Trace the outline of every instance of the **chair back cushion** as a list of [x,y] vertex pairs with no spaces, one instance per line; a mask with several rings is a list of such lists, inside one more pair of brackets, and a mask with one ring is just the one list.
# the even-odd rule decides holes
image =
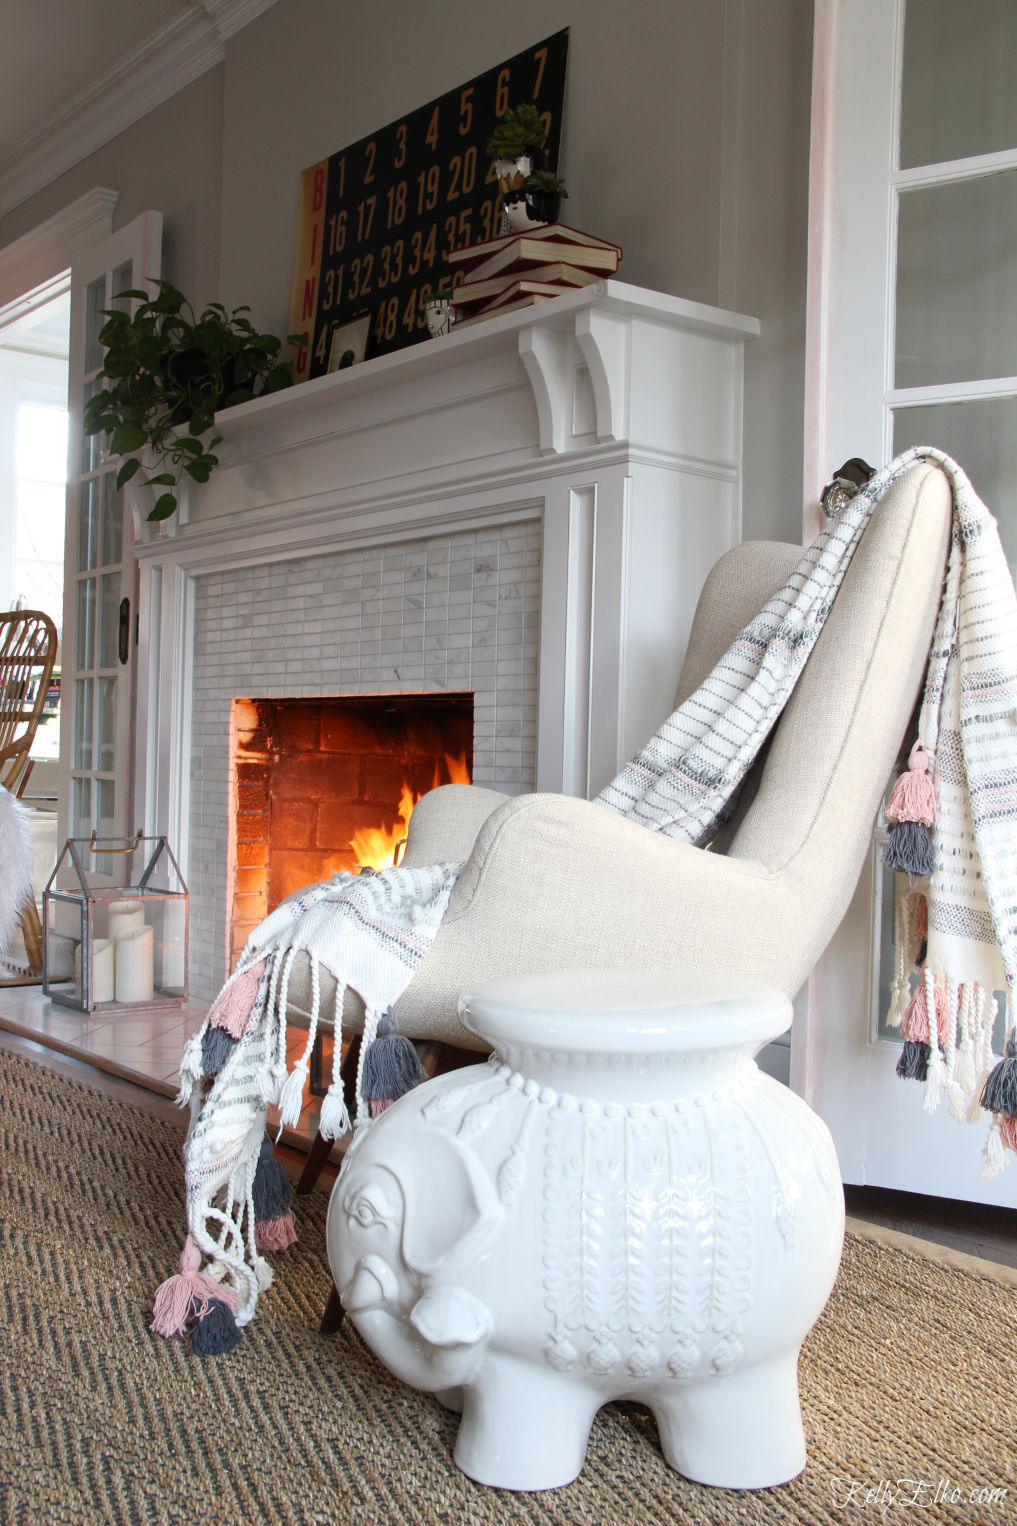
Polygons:
[[730,845],[731,856],[759,861],[769,872],[790,877],[798,904],[815,910],[822,932],[819,946],[828,941],[830,909],[846,910],[869,844],[875,816],[906,732],[923,679],[940,598],[951,524],[952,502],[948,479],[936,465],[920,463],[897,480],[883,497],[861,539],[819,639],[774,732],[757,793]]
[[678,708],[704,681],[742,630],[776,592],[784,585],[803,554],[803,547],[781,542],[749,541],[735,546],[717,561],[706,578],[694,614],[687,648],[680,673],[674,708]]

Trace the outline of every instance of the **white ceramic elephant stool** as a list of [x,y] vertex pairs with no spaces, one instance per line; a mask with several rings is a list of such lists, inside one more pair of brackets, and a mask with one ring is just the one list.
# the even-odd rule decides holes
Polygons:
[[666,1461],[692,1480],[748,1489],[782,1483],[802,1471],[806,1456],[797,1385],[797,1352],[833,1288],[843,1237],[843,1195],[835,1152],[826,1128],[802,1101],[756,1068],[754,1053],[790,1024],[790,1003],[780,994],[745,980],[665,973],[524,976],[496,982],[463,999],[463,1019],[496,1050],[489,1062],[434,1079],[403,1097],[353,1141],[333,1191],[328,1222],[329,1260],[345,1309],[381,1360],[400,1378],[462,1411],[454,1461],[472,1478],[488,1485],[529,1490],[563,1486],[578,1475],[597,1408],[613,1399],[637,1399],[655,1412]]

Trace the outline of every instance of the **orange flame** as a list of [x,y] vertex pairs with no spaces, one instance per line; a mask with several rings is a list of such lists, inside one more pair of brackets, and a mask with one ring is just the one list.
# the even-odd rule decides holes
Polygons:
[[[415,805],[425,791],[416,792],[403,780],[396,822],[389,828],[384,826],[359,828],[353,835],[350,844],[359,866],[383,869],[397,864],[406,840],[409,821]],[[434,776],[431,788],[436,788],[445,783],[471,783],[471,772],[464,750],[456,757],[446,754],[443,761],[435,759]]]

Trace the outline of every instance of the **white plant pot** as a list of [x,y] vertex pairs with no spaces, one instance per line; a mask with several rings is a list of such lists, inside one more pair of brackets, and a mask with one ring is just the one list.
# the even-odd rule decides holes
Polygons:
[[836,1276],[843,1236],[843,1195],[833,1143],[824,1125],[800,1099],[756,1068],[754,1053],[790,1025],[791,1005],[782,995],[744,980],[693,975],[575,972],[500,980],[462,999],[463,1022],[495,1047],[491,1061],[418,1086],[355,1138],[331,1197],[327,1237],[330,1263],[345,1308],[374,1351],[397,1376],[463,1411],[454,1460],[475,1481],[528,1491],[565,1485],[578,1475],[595,1411],[614,1397],[639,1400],[654,1410],[666,1461],[692,1480],[732,1488],[766,1487],[792,1479],[806,1464],[796,1373],[801,1342],[823,1309]]
[[425,305],[425,314],[429,337],[436,338],[449,333],[455,320],[455,311],[450,299],[443,298],[436,300],[428,300]]
[[544,226],[544,220],[531,218],[528,209],[526,199],[522,198],[517,201],[503,203],[503,211],[512,232],[524,232],[528,229],[536,227]]

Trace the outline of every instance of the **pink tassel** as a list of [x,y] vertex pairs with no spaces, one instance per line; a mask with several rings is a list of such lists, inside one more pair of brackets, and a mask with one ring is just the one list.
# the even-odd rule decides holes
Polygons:
[[915,935],[920,942],[928,937],[928,904],[924,895],[919,895],[916,913]]
[[149,1328],[152,1332],[168,1337],[184,1334],[190,1319],[202,1316],[210,1299],[215,1298],[225,1303],[235,1310],[239,1305],[239,1297],[235,1290],[220,1284],[206,1274],[200,1272],[201,1254],[192,1236],[188,1233],[180,1259],[180,1272],[165,1280],[157,1290],[153,1302],[153,1320]]
[[255,1226],[255,1241],[257,1250],[261,1253],[283,1251],[296,1242],[297,1238],[292,1213],[288,1211],[273,1219],[257,1222]]
[[1003,1145],[1010,1150],[1017,1153],[1017,1117],[1009,1115],[999,1115],[999,1133]]
[[392,1097],[386,1098],[377,1098],[369,1100],[369,1109],[371,1118],[374,1119],[378,1117],[393,1104],[396,1099]]
[[216,999],[209,1013],[209,1026],[225,1029],[233,1039],[239,1040],[243,1035],[257,996],[265,962],[263,958],[227,984]]
[[901,821],[918,822],[928,828],[934,824],[936,817],[936,804],[934,787],[927,770],[931,759],[922,742],[916,741],[909,756],[908,770],[897,779],[883,813],[886,821],[891,825]]
[[[905,1012],[901,1027],[903,1036],[907,1041],[930,1044],[930,1031],[925,984],[924,980],[919,979],[913,996]],[[941,1035],[945,1032],[945,1025],[949,1018],[949,1008],[945,990],[938,983],[934,988],[935,1010],[937,1033]]]

